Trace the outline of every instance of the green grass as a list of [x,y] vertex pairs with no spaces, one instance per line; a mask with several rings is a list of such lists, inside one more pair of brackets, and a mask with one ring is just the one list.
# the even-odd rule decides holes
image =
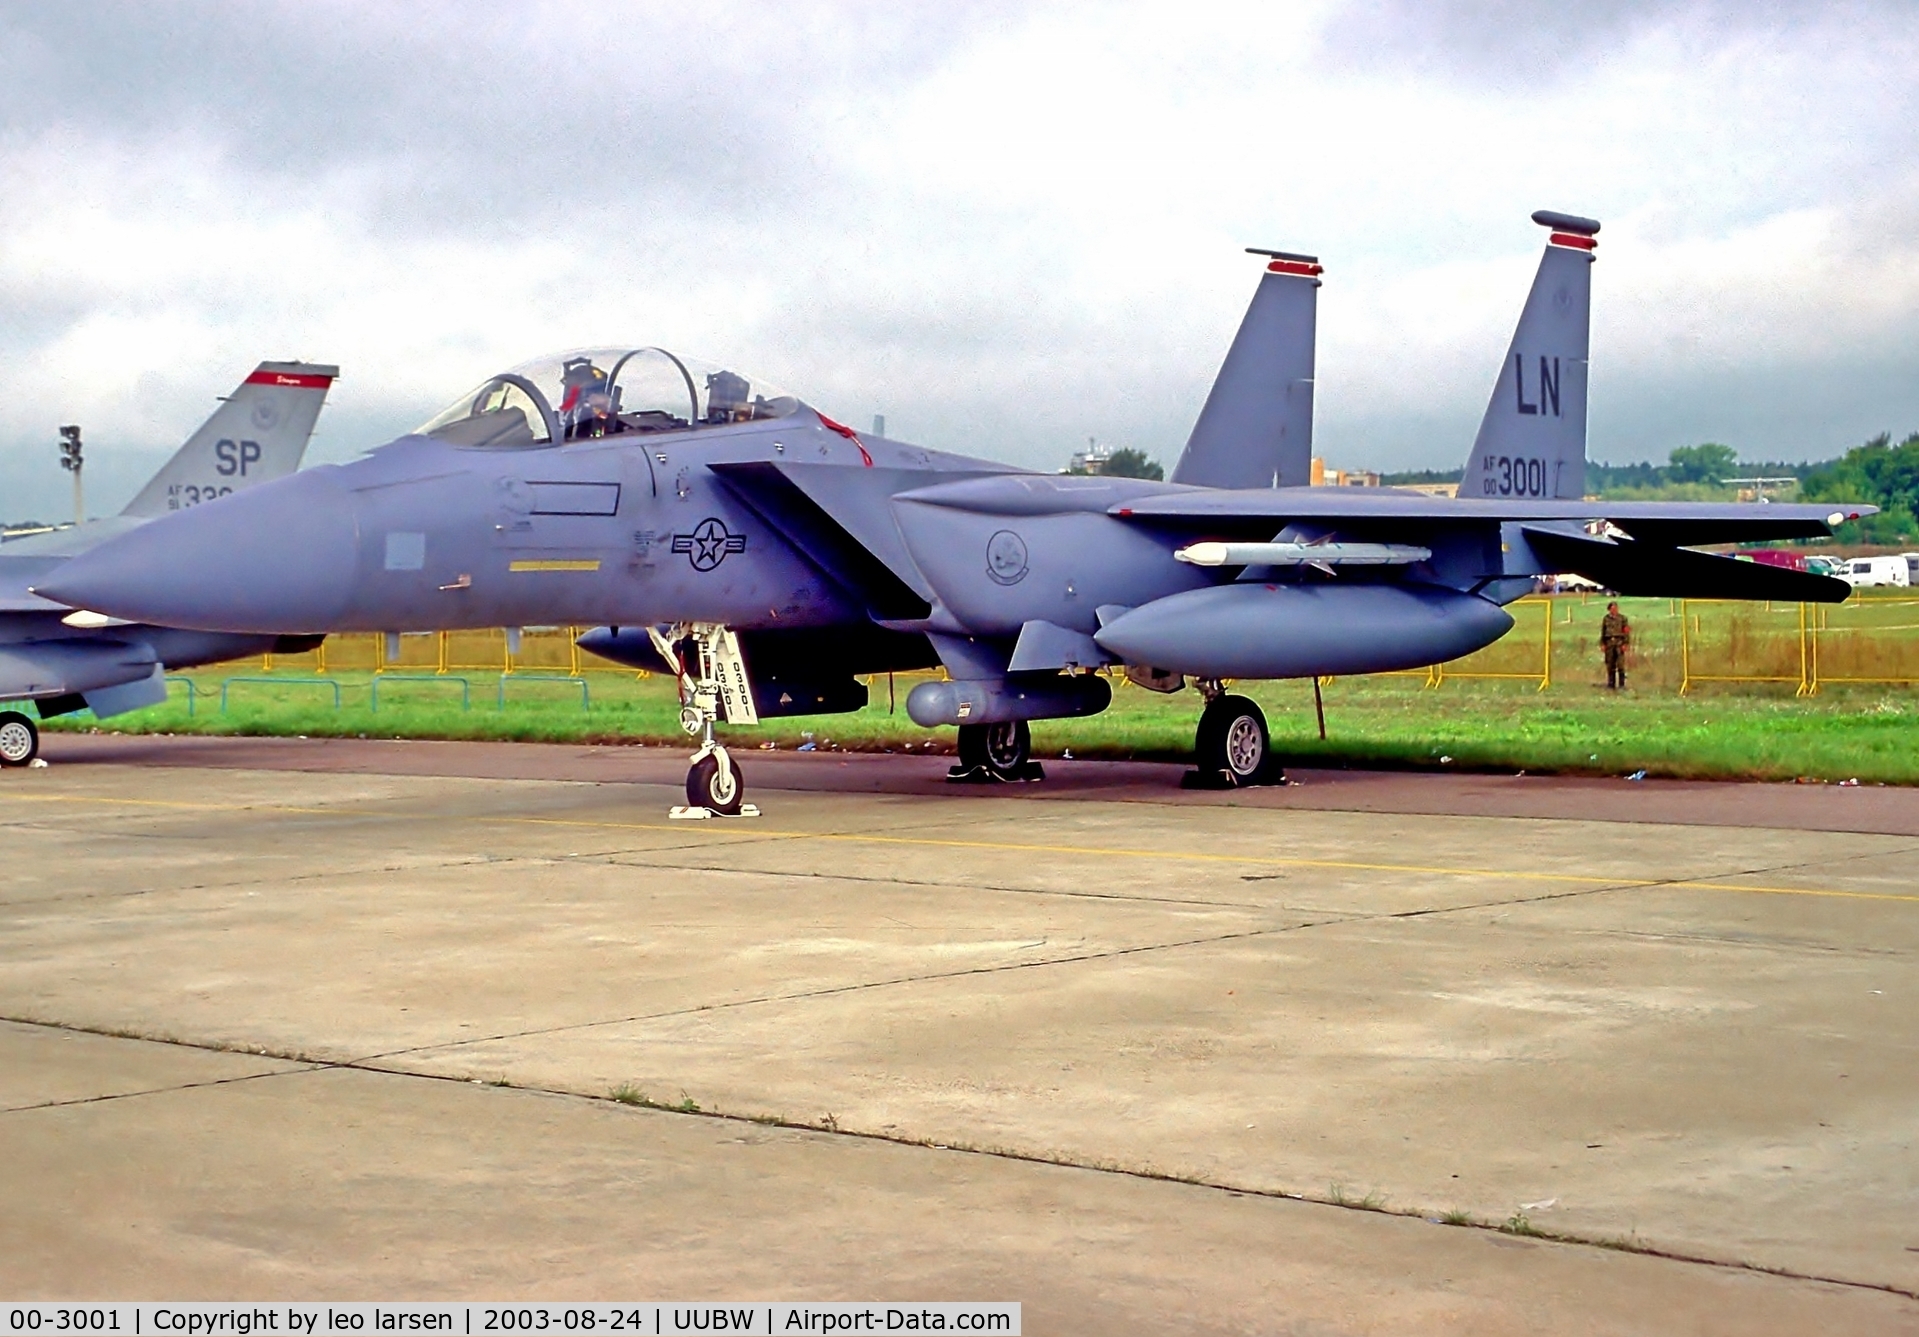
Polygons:
[[[1309,680],[1238,685],[1266,709],[1277,753],[1300,765],[1656,776],[1919,784],[1919,686],[1828,683],[1817,696],[1795,696],[1795,683],[1708,683],[1678,695],[1680,606],[1663,600],[1622,600],[1635,625],[1638,658],[1628,693],[1607,693],[1594,639],[1603,601],[1564,599],[1553,604],[1553,686],[1541,693],[1535,679],[1483,680],[1460,676],[1473,671],[1536,673],[1542,661],[1546,606],[1516,605],[1517,628],[1497,646],[1450,667],[1436,689],[1418,675],[1335,679],[1323,687],[1328,738],[1319,740]],[[591,708],[582,710],[577,685],[518,675],[510,679],[505,710],[495,709],[498,670],[465,670],[473,705],[462,711],[455,682],[384,679],[375,712],[367,670],[334,672],[344,703],[335,711],[329,690],[295,680],[314,676],[311,658],[279,661],[264,675],[259,660],[192,673],[202,695],[192,715],[180,687],[168,704],[96,724],[87,714],[47,722],[48,730],[468,739],[684,745],[672,682],[608,670],[589,672]],[[1083,720],[1038,722],[1032,727],[1038,755],[1187,761],[1200,702],[1191,690],[1164,697],[1121,683],[1108,712]],[[719,730],[737,748],[796,748],[810,735],[817,749],[951,754],[954,730],[922,730],[905,715],[904,698],[917,678],[900,677],[889,709],[888,680],[873,678],[870,706],[854,714],[773,721],[761,727]],[[1797,675],[1798,607],[1694,605],[1689,610],[1691,672]],[[1850,672],[1903,670],[1919,653],[1919,606],[1906,598],[1881,598],[1830,608],[1821,662]],[[232,682],[225,714],[217,704],[222,680],[260,675],[274,682]],[[353,644],[343,637],[330,662],[346,661]]]

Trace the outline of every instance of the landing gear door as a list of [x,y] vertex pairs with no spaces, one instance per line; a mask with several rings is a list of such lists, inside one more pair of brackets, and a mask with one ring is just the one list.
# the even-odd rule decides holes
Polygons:
[[710,638],[710,662],[707,676],[718,681],[724,718],[728,723],[756,725],[759,721],[743,659],[735,632],[728,628],[720,628]]

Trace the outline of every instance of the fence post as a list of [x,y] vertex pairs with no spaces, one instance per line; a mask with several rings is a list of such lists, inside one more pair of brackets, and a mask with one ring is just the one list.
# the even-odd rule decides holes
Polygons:
[[569,672],[571,676],[578,678],[581,674],[581,652],[578,642],[580,633],[577,626],[568,626],[567,633],[569,638],[570,660]]
[[1681,623],[1681,645],[1682,679],[1678,693],[1683,696],[1688,693],[1690,685],[1690,642],[1689,637],[1690,623],[1687,614],[1687,601],[1679,600],[1679,619]]
[[436,674],[441,675],[448,673],[449,669],[448,661],[449,651],[450,633],[443,630],[437,633],[437,661]]
[[1542,678],[1538,690],[1544,693],[1551,685],[1553,607],[1553,600],[1549,595],[1544,601],[1544,645]]
[[[1805,695],[1818,695],[1820,691],[1819,664],[1819,633],[1823,630],[1828,609],[1822,604],[1806,620],[1808,624],[1804,635],[1806,643],[1805,650],[1807,665]],[[1806,608],[1802,604],[1802,618],[1806,618]]]
[[1803,697],[1810,694],[1807,605],[1802,601],[1799,606],[1799,639],[1800,681],[1795,695]]

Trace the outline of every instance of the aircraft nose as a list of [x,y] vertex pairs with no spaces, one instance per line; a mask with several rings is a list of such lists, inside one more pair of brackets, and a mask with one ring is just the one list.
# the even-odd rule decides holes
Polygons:
[[352,496],[324,466],[157,519],[74,557],[34,588],[43,597],[129,621],[198,630],[261,633],[296,633],[328,631],[351,599],[357,562],[358,535]]

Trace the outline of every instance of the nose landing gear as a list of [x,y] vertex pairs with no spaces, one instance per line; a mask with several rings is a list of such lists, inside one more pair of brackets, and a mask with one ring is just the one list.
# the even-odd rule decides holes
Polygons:
[[[758,807],[742,802],[745,785],[741,773],[725,748],[713,737],[713,725],[722,719],[727,723],[758,724],[758,717],[735,633],[719,623],[677,624],[665,631],[649,627],[649,636],[658,652],[678,672],[682,728],[701,742],[691,761],[686,783],[687,804],[669,810],[670,819],[703,819],[718,816],[759,816]],[[678,648],[689,639],[695,644],[694,664],[691,670]]]

